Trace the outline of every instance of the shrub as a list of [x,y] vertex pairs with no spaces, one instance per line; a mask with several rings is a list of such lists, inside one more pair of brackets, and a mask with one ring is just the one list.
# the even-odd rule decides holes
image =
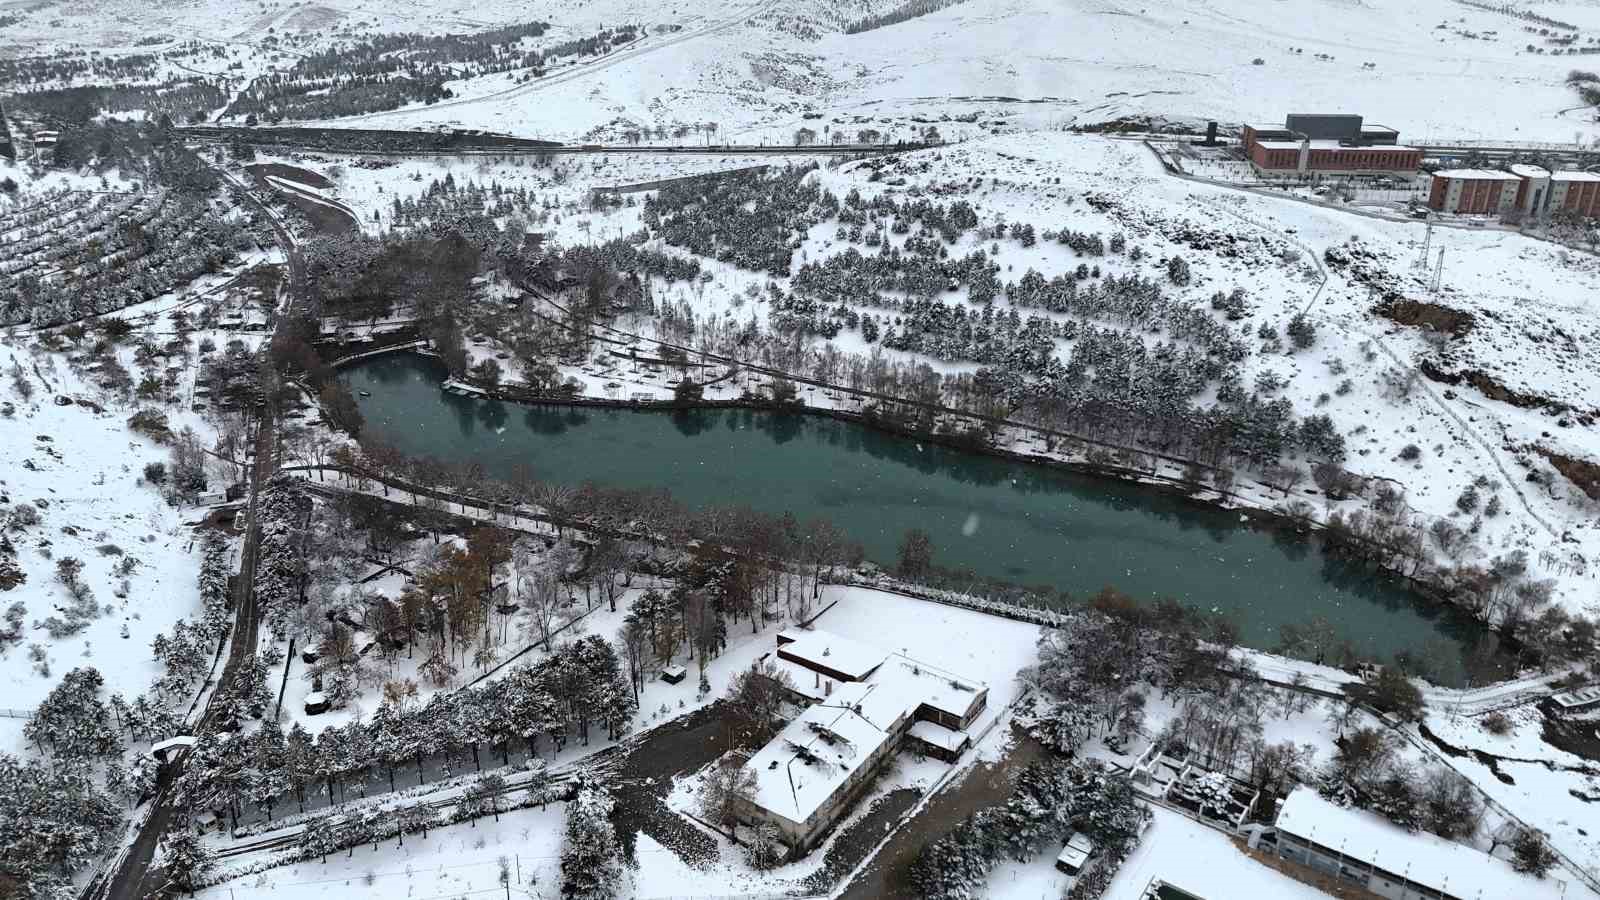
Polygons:
[[1307,349],[1314,345],[1316,338],[1316,329],[1314,324],[1302,314],[1291,318],[1286,330],[1294,346],[1298,349]]
[[1422,452],[1419,446],[1415,444],[1408,444],[1402,450],[1399,455],[1400,459],[1406,461],[1415,461],[1419,459]]
[[1522,829],[1512,843],[1513,857],[1513,868],[1517,871],[1534,875],[1542,879],[1556,861],[1556,857],[1540,833],[1531,829]]
[[20,529],[36,525],[40,522],[40,516],[37,510],[32,504],[22,503],[13,508],[9,520],[10,527],[14,529]]
[[1188,285],[1192,279],[1189,264],[1180,256],[1173,256],[1167,260],[1167,274],[1169,279],[1174,285],[1183,286]]
[[151,484],[159,486],[165,483],[167,476],[167,468],[164,462],[157,461],[146,464],[143,470],[143,479]]
[[1490,733],[1497,736],[1504,736],[1510,733],[1512,725],[1509,719],[1504,713],[1497,711],[1484,716],[1482,723],[1483,727]]

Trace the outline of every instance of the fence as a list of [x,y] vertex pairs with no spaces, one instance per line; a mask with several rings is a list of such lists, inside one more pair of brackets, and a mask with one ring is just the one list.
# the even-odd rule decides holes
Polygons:
[[25,710],[0,708],[0,717],[19,719],[31,719],[34,714],[34,710]]

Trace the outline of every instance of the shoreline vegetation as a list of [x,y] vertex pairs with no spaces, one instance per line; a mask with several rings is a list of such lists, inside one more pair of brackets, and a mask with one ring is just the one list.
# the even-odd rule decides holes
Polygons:
[[[798,394],[788,401],[749,392],[738,398],[708,399],[693,393],[664,400],[611,399],[564,392],[547,392],[451,375],[442,365],[440,390],[520,405],[648,411],[670,414],[675,411],[734,409],[814,416],[859,425],[898,437],[1082,475],[1131,482],[1193,504],[1239,513],[1239,525],[1292,540],[1314,542],[1321,554],[1370,566],[1395,579],[1427,605],[1450,608],[1485,628],[1485,638],[1495,640],[1520,668],[1551,656],[1497,627],[1463,603],[1444,585],[1418,577],[1420,572],[1389,564],[1384,551],[1362,535],[1338,531],[1308,515],[1293,515],[1279,507],[1266,507],[1230,489],[1122,464],[1110,453],[1079,460],[1014,450],[985,437],[980,422],[965,430],[919,428],[902,417],[805,404]],[[930,562],[919,574],[936,578],[932,583],[912,582],[936,590],[949,590],[949,584],[981,585],[986,594],[979,599],[1038,611],[1084,606],[1092,599],[1050,586],[1025,586],[964,571],[944,571]],[[1279,646],[1263,650],[1352,669],[1373,659],[1359,652],[1349,638],[1335,638],[1326,622],[1314,619],[1285,635]],[[382,347],[360,347],[327,363],[333,369],[386,354],[405,352],[438,360],[438,355],[409,339]],[[1433,682],[1439,675],[1421,647],[1415,653],[1380,662],[1397,662],[1409,673]],[[399,451],[386,447],[367,449],[371,441],[361,442],[368,460],[391,459],[406,464]],[[1018,422],[1009,425],[1043,435],[1048,431]],[[1482,652],[1463,647],[1463,661],[1469,652],[1486,659]],[[607,490],[586,484],[574,490]],[[1146,602],[1154,609],[1161,601],[1153,598]],[[1096,593],[1116,590],[1109,584]],[[994,602],[989,592],[1005,598]]]

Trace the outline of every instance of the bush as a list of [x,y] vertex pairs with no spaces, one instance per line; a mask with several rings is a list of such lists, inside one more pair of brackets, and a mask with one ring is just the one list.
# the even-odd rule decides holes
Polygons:
[[145,481],[151,484],[159,486],[165,484],[167,477],[167,468],[164,462],[157,461],[146,464],[143,470],[143,476]]
[[1520,831],[1512,844],[1513,854],[1512,866],[1515,870],[1542,878],[1556,862],[1556,857],[1539,832],[1531,829],[1525,829]]
[[1167,260],[1167,275],[1173,285],[1184,286],[1189,284],[1191,280],[1191,274],[1189,264],[1180,256],[1173,256]]
[[1419,446],[1415,444],[1408,444],[1402,450],[1399,455],[1400,459],[1406,461],[1415,461],[1419,459],[1422,452]]
[[1490,713],[1483,718],[1482,723],[1483,727],[1490,733],[1497,736],[1504,736],[1510,733],[1513,725],[1504,713],[1496,711]]
[[1302,314],[1291,318],[1286,330],[1294,346],[1298,349],[1307,349],[1314,345],[1316,338],[1316,329],[1314,324]]
[[1479,504],[1479,497],[1475,486],[1470,485],[1456,498],[1456,506],[1459,511],[1470,514],[1476,510]]
[[40,516],[37,510],[32,504],[22,503],[14,507],[9,518],[10,527],[14,529],[21,529],[36,525],[40,522]]

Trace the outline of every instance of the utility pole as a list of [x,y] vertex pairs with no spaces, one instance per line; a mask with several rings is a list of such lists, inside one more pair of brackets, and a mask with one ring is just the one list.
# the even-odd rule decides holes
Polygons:
[[1432,221],[1431,220],[1426,223],[1424,241],[1420,250],[1418,258],[1415,267],[1419,269],[1426,269],[1431,246]]
[[1436,294],[1440,291],[1445,251],[1441,246],[1438,256],[1436,264],[1434,268],[1431,284],[1431,293]]

